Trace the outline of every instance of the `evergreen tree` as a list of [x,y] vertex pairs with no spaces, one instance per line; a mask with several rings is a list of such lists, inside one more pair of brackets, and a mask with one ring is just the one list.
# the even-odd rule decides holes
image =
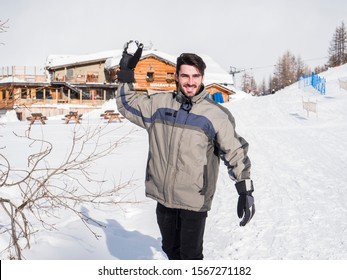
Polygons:
[[322,65],[324,66],[316,66],[314,69],[314,73],[318,74],[327,70],[327,69],[326,65]]
[[251,79],[250,75],[246,72],[244,72],[243,76],[242,74],[241,87],[242,91],[247,92],[245,93],[250,93],[251,91]]
[[277,91],[279,88],[280,90],[279,81],[276,75],[273,76],[270,76],[269,83],[269,89],[268,93],[272,93],[273,91]]
[[241,87],[242,91],[249,93],[254,92],[252,93],[257,93],[257,85],[255,80],[252,74],[245,72],[244,72],[243,76],[242,74]]
[[267,90],[265,78],[263,78],[262,82],[259,87],[259,91],[261,95],[262,95],[266,94]]
[[296,67],[297,65],[296,74],[296,75],[297,80],[300,76],[309,75],[311,71],[309,67],[304,63],[300,56],[297,56],[296,61]]
[[257,85],[255,80],[252,74],[250,78],[251,80],[250,79],[251,85],[251,92],[255,93],[253,94],[258,94]]
[[330,46],[328,52],[329,56],[328,57],[327,67],[334,67],[347,63],[347,33],[346,28],[344,22],[342,22],[340,26],[335,29],[335,32],[332,39],[330,43]]

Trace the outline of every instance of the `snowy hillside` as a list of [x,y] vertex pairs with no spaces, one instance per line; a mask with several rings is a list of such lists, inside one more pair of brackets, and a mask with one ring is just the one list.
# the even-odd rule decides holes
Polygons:
[[[310,88],[299,89],[297,83],[270,96],[237,99],[224,105],[235,117],[237,130],[250,144],[249,156],[252,162],[252,176],[255,186],[256,215],[248,226],[241,228],[236,213],[237,194],[232,182],[228,177],[225,166],[221,166],[217,190],[207,222],[204,246],[205,259],[272,259],[347,259],[347,171],[347,91],[339,89],[338,78],[347,77],[347,64],[320,74],[327,78],[327,94],[323,97]],[[116,153],[97,162],[95,171],[105,175],[111,181],[126,180],[130,178],[137,179],[136,186],[126,191],[127,197],[140,203],[111,207],[85,208],[84,212],[104,226],[89,225],[101,236],[97,241],[78,219],[62,210],[56,227],[58,231],[49,232],[42,228],[32,240],[32,248],[24,252],[26,259],[166,259],[161,250],[160,234],[156,223],[155,210],[156,203],[144,196],[144,176],[147,153],[147,136],[145,131],[138,129],[127,121],[122,124],[116,123],[109,125],[108,129],[120,127],[109,135],[110,139],[114,139],[135,128],[135,132],[131,134],[126,144],[121,146]],[[75,125],[64,125],[60,118],[48,119],[46,126],[35,124],[32,128],[32,133],[50,139],[63,154]],[[5,124],[0,128],[1,146],[6,145],[5,153],[12,160],[18,159],[18,166],[21,161],[17,155],[21,151],[13,132],[22,133],[29,127],[27,122],[12,121],[11,113],[0,120]],[[107,125],[99,120],[99,111],[84,118],[82,126],[98,127]],[[318,112],[307,115],[302,106],[302,100],[309,100],[317,102]],[[4,249],[7,243],[3,234],[0,238],[0,252]],[[60,160],[58,151],[50,161]],[[7,191],[0,189],[0,197]],[[107,108],[114,106],[111,100]],[[4,252],[0,258],[7,258]]]

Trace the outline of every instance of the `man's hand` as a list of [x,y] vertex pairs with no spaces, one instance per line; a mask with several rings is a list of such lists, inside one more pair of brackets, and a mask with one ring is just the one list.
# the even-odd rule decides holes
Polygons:
[[119,65],[120,65],[120,69],[117,73],[117,78],[119,82],[124,83],[130,83],[134,82],[134,69],[136,66],[141,57],[143,48],[143,44],[139,43],[136,40],[137,47],[138,47],[134,55],[128,53],[127,50],[128,46],[130,42],[126,44]]
[[238,203],[237,208],[238,217],[241,219],[240,226],[244,226],[251,220],[255,213],[254,197],[252,195],[253,190],[254,192],[253,184],[251,180],[245,180],[237,183],[235,185],[239,195]]

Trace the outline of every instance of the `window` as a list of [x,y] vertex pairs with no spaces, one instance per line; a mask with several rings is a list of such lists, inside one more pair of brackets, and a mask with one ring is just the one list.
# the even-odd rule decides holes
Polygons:
[[115,96],[115,90],[109,89],[107,89],[106,92],[106,100],[113,99]]
[[72,77],[73,75],[73,69],[67,69],[67,75],[66,73],[67,77]]
[[27,91],[25,90],[26,91],[21,91],[21,99],[26,99],[27,97]]
[[171,83],[175,81],[174,74],[173,72],[167,72],[166,77],[166,81],[167,83]]
[[89,72],[87,73],[87,77],[86,81],[89,82],[98,82],[98,72]]
[[43,99],[44,93],[43,95],[43,90],[37,90],[36,93],[36,99]]
[[67,81],[71,81],[73,77],[73,69],[67,69],[66,74],[66,79]]
[[154,72],[147,72],[146,79],[147,82],[153,82],[154,80]]

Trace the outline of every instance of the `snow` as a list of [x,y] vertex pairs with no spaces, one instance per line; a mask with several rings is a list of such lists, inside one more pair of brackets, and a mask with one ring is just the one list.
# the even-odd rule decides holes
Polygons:
[[14,122],[19,122],[16,112],[13,110],[8,110],[4,115],[0,115],[0,125],[1,123]]
[[18,78],[16,77],[10,76],[12,77],[8,77],[1,79],[0,80],[0,84],[3,83],[10,83],[17,82],[15,83],[21,82],[25,83],[27,81]]
[[[216,195],[207,220],[204,242],[204,259],[213,260],[231,259],[236,260],[339,260],[347,259],[347,171],[347,91],[339,89],[338,78],[347,76],[347,64],[329,70],[321,75],[327,79],[327,93],[324,97],[309,88],[300,89],[294,84],[272,95],[258,97],[238,98],[222,105],[231,111],[235,118],[237,131],[250,143],[249,155],[252,162],[252,178],[254,182],[256,213],[254,219],[245,227],[239,227],[239,219],[236,214],[237,194],[223,164],[221,165]],[[148,142],[146,133],[126,120],[122,123],[114,123],[107,126],[111,140],[126,134],[129,130],[136,129],[115,153],[98,161],[95,170],[107,178],[109,182],[136,179],[135,187],[126,189],[124,194],[128,199],[138,202],[109,207],[103,206],[93,208],[83,207],[84,212],[104,226],[88,225],[101,237],[97,240],[86,228],[78,218],[63,210],[59,211],[60,219],[56,221],[57,231],[48,231],[41,227],[32,240],[31,249],[23,252],[27,259],[94,259],[110,260],[114,259],[155,260],[167,258],[161,250],[160,233],[156,223],[155,210],[156,202],[144,196],[144,178]],[[57,150],[50,160],[51,164],[65,154],[74,125],[64,125],[60,118],[48,118],[46,125],[36,124],[32,126],[32,133],[52,141]],[[28,123],[15,120],[13,112],[1,118],[0,134],[1,146],[6,145],[6,150],[0,150],[18,165],[26,160],[19,157],[26,147],[19,147],[13,132],[21,134],[28,129]],[[100,121],[99,115],[106,107],[116,109],[113,99],[98,111],[85,115],[80,127],[106,126],[106,122]],[[314,98],[318,103],[318,112],[307,115],[302,106],[303,99]],[[3,233],[0,237],[0,248],[4,249],[8,241]],[[7,190],[0,188],[0,196]],[[2,252],[1,259],[6,258],[6,254]]]
[[116,50],[111,50],[94,53],[85,54],[71,55],[49,55],[46,59],[46,67],[55,67],[60,66],[77,63],[85,62],[104,59],[111,57],[116,57],[121,56],[123,50],[119,49],[114,49]]

